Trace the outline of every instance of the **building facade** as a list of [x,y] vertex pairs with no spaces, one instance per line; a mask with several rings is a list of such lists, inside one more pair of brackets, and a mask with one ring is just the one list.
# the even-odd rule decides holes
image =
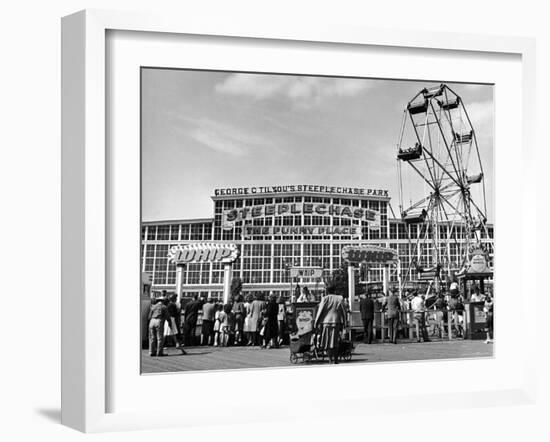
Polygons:
[[[413,280],[417,278],[416,266],[429,267],[432,263],[432,242],[418,239],[430,238],[435,233],[425,224],[406,224],[393,216],[388,192],[384,190],[302,185],[288,186],[216,189],[212,197],[213,217],[204,219],[174,220],[142,223],[141,242],[141,270],[151,276],[153,291],[165,290],[176,292],[176,266],[168,260],[168,252],[173,245],[207,242],[236,244],[241,254],[233,266],[233,276],[239,276],[243,283],[243,293],[257,292],[288,296],[293,284],[305,285],[314,293],[322,293],[324,286],[323,280],[342,267],[341,251],[344,246],[369,244],[396,249],[400,260],[400,272],[397,268],[389,274],[391,282],[400,279]],[[183,276],[183,296],[197,295],[221,298],[223,283],[223,263],[191,263],[186,266]],[[458,261],[463,252],[465,233],[463,226],[450,223],[439,227],[439,237],[443,239],[440,253],[458,268]],[[322,267],[323,278],[303,278],[299,280],[290,277],[291,267]],[[373,282],[382,280],[382,268],[373,266],[362,270],[362,278]],[[493,226],[488,226],[487,232],[482,239],[492,255],[493,247]]]

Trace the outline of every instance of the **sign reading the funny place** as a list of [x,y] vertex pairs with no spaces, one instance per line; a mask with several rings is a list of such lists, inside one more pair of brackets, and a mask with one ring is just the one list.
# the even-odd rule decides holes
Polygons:
[[246,237],[252,236],[293,235],[315,235],[348,236],[361,237],[361,227],[345,226],[338,226],[334,227],[326,226],[245,226],[243,229],[243,236]]
[[345,246],[342,250],[342,259],[347,262],[355,264],[362,263],[388,263],[395,262],[398,258],[396,250],[389,248],[376,246],[364,245],[362,246]]
[[235,261],[239,255],[239,251],[235,244],[198,243],[192,244],[173,246],[169,251],[168,255],[169,261],[175,264],[181,264],[205,262],[213,262],[230,263]]

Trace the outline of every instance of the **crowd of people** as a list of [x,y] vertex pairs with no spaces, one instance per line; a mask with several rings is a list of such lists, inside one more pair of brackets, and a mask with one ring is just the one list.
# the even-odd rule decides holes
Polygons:
[[283,341],[286,330],[286,319],[287,311],[285,302],[281,297],[277,298],[271,294],[266,301],[259,295],[250,295],[245,298],[241,295],[236,296],[234,301],[226,304],[215,301],[210,297],[201,300],[197,295],[181,309],[178,305],[176,295],[168,296],[164,293],[160,297],[153,299],[149,315],[149,352],[151,356],[164,356],[164,346],[173,345],[184,353],[183,347],[196,344],[196,331],[199,314],[202,310],[202,319],[200,337],[200,345],[219,346],[239,345],[258,346],[265,348],[278,348]]
[[[463,328],[464,316],[464,298],[453,289],[447,293],[441,291],[437,295],[428,297],[418,291],[405,291],[400,298],[396,290],[390,290],[389,295],[379,294],[374,295],[364,294],[360,297],[360,311],[364,329],[364,343],[372,344],[374,335],[373,326],[375,311],[381,311],[386,317],[388,332],[390,342],[396,344],[400,330],[404,333],[406,327],[399,327],[401,322],[408,322],[411,316],[403,316],[403,312],[412,312],[412,319],[416,332],[417,342],[430,342],[427,324],[429,314],[436,320],[432,322],[435,328],[434,333],[438,332],[441,338],[446,333],[453,333],[453,330],[449,330],[448,321],[450,314],[455,333],[460,337],[464,332]],[[493,299],[490,293],[482,294],[479,288],[475,286],[474,291],[470,297],[468,302],[483,302],[483,311],[485,315],[485,326],[486,338],[485,343],[493,343]]]
[[[201,299],[197,295],[180,309],[176,295],[168,296],[164,291],[161,296],[152,301],[148,318],[149,336],[149,352],[151,356],[163,356],[165,346],[174,346],[185,354],[184,346],[197,345],[196,332],[199,315],[202,311],[202,319],[199,344],[209,346],[259,346],[263,348],[279,348],[290,331],[287,324],[288,306],[283,298],[270,295],[265,299],[259,294],[235,296],[232,302],[225,304],[216,301],[211,298]],[[375,312],[382,312],[386,320],[389,342],[396,344],[400,333],[404,334],[403,321],[413,321],[418,342],[430,342],[427,326],[428,314],[436,320],[431,322],[437,327],[440,334],[451,333],[448,320],[450,314],[456,327],[455,332],[459,332],[464,309],[463,300],[456,292],[441,293],[428,298],[417,291],[405,292],[400,297],[397,290],[390,290],[387,296],[380,294],[373,295],[365,294],[360,296],[359,309],[364,328],[364,343],[371,344],[375,338],[374,326]],[[321,346],[326,349],[330,360],[336,360],[330,349],[337,348],[337,342],[348,320],[349,306],[344,297],[337,295],[327,285],[327,294],[321,298],[313,327],[321,331]],[[486,320],[486,343],[493,343],[493,300],[491,294],[481,294],[478,287],[468,300],[472,302],[482,302]],[[302,290],[296,302],[313,302],[314,298],[308,291]],[[402,315],[404,311],[411,315]]]

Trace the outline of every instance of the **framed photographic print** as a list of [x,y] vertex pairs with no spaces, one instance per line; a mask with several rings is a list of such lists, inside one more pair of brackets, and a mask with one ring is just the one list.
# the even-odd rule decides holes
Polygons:
[[[63,18],[63,338],[62,422],[83,432],[263,421],[267,416],[283,419],[319,417],[330,402],[343,415],[359,415],[376,409],[375,401],[403,409],[413,406],[429,409],[437,398],[459,407],[500,403],[529,403],[534,387],[531,346],[520,340],[512,325],[528,316],[516,303],[532,289],[532,279],[501,280],[504,275],[525,272],[526,243],[533,234],[527,225],[530,178],[517,165],[529,163],[532,154],[533,42],[525,39],[325,27],[254,26],[243,23],[211,24],[206,19],[181,22],[168,17],[88,10]],[[282,407],[288,397],[279,390],[345,379],[354,385],[340,391],[311,390],[305,407]],[[227,407],[246,407],[247,398],[238,394],[245,385],[260,386],[267,401],[263,407],[247,407],[246,413],[227,415]],[[355,380],[394,378],[391,391],[382,383]],[[512,219],[510,201],[518,202],[520,215]],[[224,393],[212,408],[210,397],[222,388]],[[159,403],[158,391],[174,392]],[[489,379],[469,373],[491,373]]]

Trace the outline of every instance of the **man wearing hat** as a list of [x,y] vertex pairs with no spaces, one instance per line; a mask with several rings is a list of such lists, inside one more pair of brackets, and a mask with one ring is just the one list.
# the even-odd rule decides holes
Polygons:
[[195,335],[196,328],[198,319],[198,314],[201,308],[202,304],[199,299],[199,295],[195,294],[192,301],[186,304],[184,311],[184,315],[185,321],[184,327],[185,345],[194,345]]
[[413,300],[411,302],[411,308],[413,312],[416,326],[417,338],[417,342],[421,342],[421,335],[424,342],[429,342],[428,334],[426,329],[425,320],[426,309],[425,304],[424,298],[417,292],[415,292]]
[[360,308],[361,318],[363,323],[364,329],[364,337],[363,342],[368,344],[372,344],[373,332],[374,308],[374,302],[372,298],[366,293],[361,295],[360,304]]
[[387,314],[388,324],[389,338],[391,343],[396,344],[399,318],[399,315],[401,310],[401,306],[399,298],[397,295],[395,290],[392,290],[384,302],[383,307]]
[[151,308],[149,314],[149,352],[150,356],[163,356],[164,334],[165,321],[170,321],[170,315],[167,307],[165,303],[167,300],[164,298],[159,298],[153,301],[154,303]]
[[214,335],[214,323],[215,319],[216,307],[212,299],[209,295],[206,302],[202,307],[202,315],[201,338],[201,345],[210,345],[212,336]]

